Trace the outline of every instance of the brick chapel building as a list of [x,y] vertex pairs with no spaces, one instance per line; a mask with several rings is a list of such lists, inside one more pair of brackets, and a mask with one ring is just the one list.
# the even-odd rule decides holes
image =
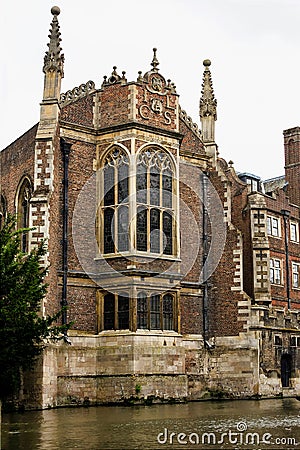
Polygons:
[[17,214],[18,226],[35,228],[22,242],[22,251],[27,252],[42,239],[47,239],[48,251],[43,263],[48,267],[48,292],[42,305],[41,314],[53,314],[66,304],[68,309],[61,320],[75,322],[68,335],[58,343],[49,343],[32,376],[24,381],[22,400],[27,407],[44,407],[64,405],[133,401],[194,400],[216,395],[237,398],[289,395],[300,395],[299,357],[300,337],[300,244],[299,240],[300,174],[300,127],[284,131],[285,159],[285,176],[266,181],[248,173],[237,174],[231,164],[220,158],[214,132],[217,115],[217,104],[213,90],[209,60],[205,60],[200,105],[201,130],[181,108],[174,83],[161,74],[155,48],[149,71],[138,72],[137,81],[127,81],[125,71],[120,76],[116,67],[98,88],[91,80],[62,95],[61,83],[64,73],[64,58],[60,45],[59,8],[53,7],[49,46],[44,59],[44,87],[39,122],[0,153],[1,194],[0,217],[1,223],[8,212]]

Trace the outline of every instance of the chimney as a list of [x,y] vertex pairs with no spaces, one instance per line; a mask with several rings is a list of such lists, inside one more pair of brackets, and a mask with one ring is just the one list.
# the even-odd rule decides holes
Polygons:
[[300,127],[296,127],[283,131],[284,138],[285,158],[285,178],[288,183],[288,191],[289,199],[290,203],[295,205],[300,206]]

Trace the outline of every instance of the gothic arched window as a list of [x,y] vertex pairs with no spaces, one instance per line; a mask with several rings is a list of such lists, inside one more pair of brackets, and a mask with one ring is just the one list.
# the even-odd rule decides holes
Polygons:
[[147,251],[153,253],[161,253],[165,255],[171,255],[175,253],[174,246],[174,221],[172,208],[174,208],[172,195],[174,190],[173,181],[174,176],[173,165],[169,156],[166,152],[160,149],[153,148],[149,149],[147,148],[138,154],[136,172],[136,194],[137,208],[136,233],[137,251]]
[[[104,157],[102,164],[102,174],[101,233],[99,241],[101,242],[101,251],[106,255],[131,251],[144,252],[171,256],[176,254],[175,233],[175,221],[174,217],[175,205],[173,196],[176,192],[174,166],[170,155],[161,148],[149,147],[142,149],[135,158],[130,159],[126,151],[118,146],[114,146]],[[134,181],[129,184],[129,173]],[[130,243],[130,229],[133,239]]]
[[125,151],[119,147],[115,147],[105,156],[103,171],[103,184],[104,188],[103,205],[103,250],[104,254],[119,252],[128,251],[129,247],[129,235],[128,231],[129,225],[129,202],[128,198],[129,192],[129,159]]
[[7,214],[6,201],[3,195],[1,193],[0,200],[0,229],[1,229],[3,225]]
[[[30,204],[30,200],[32,196],[32,188],[30,180],[26,177],[22,182],[18,192],[17,205],[17,224],[18,228],[29,228],[29,218]],[[28,238],[28,233],[23,233],[21,237],[21,250],[24,252],[28,252],[29,243]]]

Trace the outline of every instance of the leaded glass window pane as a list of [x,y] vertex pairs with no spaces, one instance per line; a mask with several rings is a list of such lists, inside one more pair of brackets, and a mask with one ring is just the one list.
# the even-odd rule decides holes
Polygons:
[[160,296],[158,295],[151,295],[150,300],[150,321],[151,329],[161,329],[160,320]]
[[120,206],[118,210],[118,251],[120,252],[124,251],[128,251],[129,245],[129,233],[128,226],[129,228],[128,217],[128,207],[126,206]]
[[152,168],[150,174],[150,204],[159,206],[160,204],[160,175],[157,169],[156,168]]
[[146,294],[142,293],[138,293],[137,304],[137,328],[140,329],[146,329],[148,328],[147,321],[148,312],[147,299]]
[[151,209],[150,214],[150,251],[154,253],[159,253],[160,251],[160,211],[157,209]]
[[104,253],[114,253],[115,251],[114,238],[114,210],[111,208],[108,208],[104,209]]
[[173,254],[173,241],[172,220],[172,215],[167,212],[163,212],[163,229],[164,237],[163,241],[164,246],[163,253],[169,255]]
[[115,192],[114,183],[115,183],[114,178],[114,167],[110,166],[111,165],[106,165],[104,169],[104,205],[106,206],[115,204],[115,197],[114,190]]
[[124,296],[120,295],[118,297],[118,329],[129,329],[129,300],[128,296]]
[[138,164],[137,169],[136,181],[137,201],[139,203],[146,203],[147,201],[147,169],[145,165],[143,164]]
[[166,330],[172,330],[173,328],[173,298],[170,294],[166,294],[163,298],[163,329]]
[[128,193],[129,195],[128,186],[128,165],[123,163],[119,166],[118,171],[118,202],[119,204],[123,202],[124,201],[128,202]]
[[147,251],[147,211],[144,207],[140,207],[138,208],[137,217],[137,250],[142,251]]
[[104,329],[106,330],[110,330],[114,329],[115,311],[115,299],[113,294],[106,294],[104,298]]
[[163,203],[163,207],[170,208],[172,208],[172,173],[169,171],[165,171],[163,172],[162,181],[162,189],[163,189],[162,193]]

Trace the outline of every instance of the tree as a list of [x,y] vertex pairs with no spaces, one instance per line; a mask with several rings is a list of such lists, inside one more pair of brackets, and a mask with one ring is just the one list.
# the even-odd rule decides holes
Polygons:
[[36,357],[43,351],[45,338],[57,338],[68,329],[68,326],[59,326],[55,325],[61,311],[54,316],[49,316],[45,318],[41,316],[41,302],[46,293],[47,287],[45,281],[46,269],[39,264],[46,251],[45,242],[42,242],[28,254],[22,253],[20,243],[22,234],[30,232],[29,228],[16,230],[16,220],[15,216],[9,216],[5,221],[0,232],[0,401],[17,392],[20,385],[22,371],[32,368]]

